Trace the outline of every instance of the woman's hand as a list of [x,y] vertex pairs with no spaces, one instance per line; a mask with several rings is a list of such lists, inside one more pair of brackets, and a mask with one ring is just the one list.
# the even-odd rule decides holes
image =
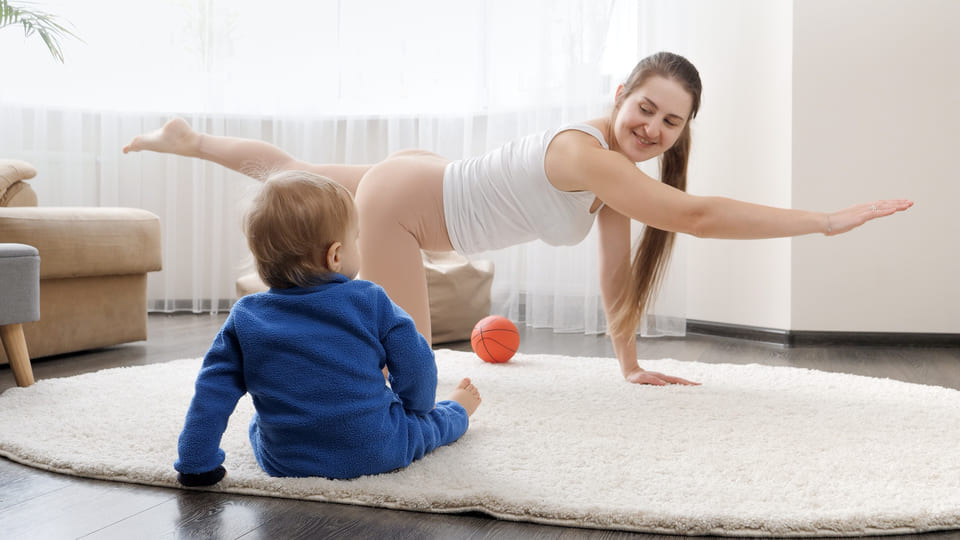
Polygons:
[[656,372],[646,371],[638,367],[624,374],[625,379],[629,382],[637,384],[645,384],[661,386],[669,384],[692,385],[700,385],[700,383],[693,382],[677,377],[671,376]]
[[914,202],[904,199],[897,200],[885,200],[856,205],[846,209],[836,212],[827,215],[827,236],[845,233],[873,219],[888,216],[900,211],[906,210],[912,206]]

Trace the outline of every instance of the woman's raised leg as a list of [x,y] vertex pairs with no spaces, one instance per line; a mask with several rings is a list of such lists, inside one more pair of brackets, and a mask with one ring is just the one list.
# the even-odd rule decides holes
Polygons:
[[370,165],[319,165],[298,160],[272,144],[263,141],[231,137],[209,135],[197,132],[182,118],[173,118],[161,128],[135,137],[123,148],[123,152],[151,151],[205,159],[262,181],[265,173],[289,170],[303,170],[326,176],[343,185],[355,196],[360,179],[370,169]]
[[425,272],[420,250],[453,251],[445,225],[442,196],[443,170],[447,160],[428,152],[415,150],[398,152],[377,165],[318,165],[300,161],[273,145],[262,141],[202,134],[195,131],[182,119],[176,117],[159,129],[136,137],[123,149],[124,153],[135,151],[151,151],[204,159],[261,180],[256,172],[284,170],[304,170],[329,177],[348,188],[356,198],[360,223],[361,277],[381,285],[393,301],[399,305],[413,318],[418,330],[428,341],[432,342],[430,314]]

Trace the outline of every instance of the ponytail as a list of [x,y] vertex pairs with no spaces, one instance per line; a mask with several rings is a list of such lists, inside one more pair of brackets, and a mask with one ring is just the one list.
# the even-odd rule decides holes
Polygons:
[[[611,311],[613,316],[609,324],[611,335],[628,335],[635,332],[642,319],[643,315],[653,303],[669,263],[675,238],[675,233],[644,225],[644,231],[634,254],[630,270],[630,286],[625,289],[617,299]],[[674,145],[661,158],[661,181],[682,191],[686,191],[686,172],[691,143],[690,133],[688,124]]]
[[[612,335],[633,335],[648,309],[653,303],[669,263],[676,233],[645,226],[643,234],[635,251],[630,269],[630,285],[623,290],[612,307],[609,328]],[[690,62],[681,56],[672,53],[660,52],[644,59],[637,65],[629,77],[614,107],[613,116],[616,115],[627,96],[642,85],[651,76],[656,75],[677,81],[688,91],[692,99],[692,108],[690,116],[679,138],[660,158],[660,177],[662,182],[682,191],[686,191],[687,177],[687,166],[691,149],[690,121],[695,117],[699,109],[702,87],[698,72]],[[620,272],[627,270],[620,267]]]

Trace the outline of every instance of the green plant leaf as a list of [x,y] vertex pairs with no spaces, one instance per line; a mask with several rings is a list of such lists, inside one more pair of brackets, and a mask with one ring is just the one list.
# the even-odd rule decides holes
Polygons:
[[25,37],[30,37],[35,33],[39,35],[54,58],[63,63],[64,59],[60,42],[62,38],[71,37],[83,42],[74,32],[58,22],[56,16],[37,9],[32,9],[32,4],[26,2],[20,3],[16,6],[5,0],[0,0],[0,30],[4,27],[19,24],[23,26]]

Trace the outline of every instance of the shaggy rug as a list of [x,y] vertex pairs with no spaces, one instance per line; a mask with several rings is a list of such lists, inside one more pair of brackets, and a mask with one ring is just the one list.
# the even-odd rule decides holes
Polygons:
[[[960,528],[960,391],[857,376],[781,367],[704,364],[669,360],[644,361],[644,367],[703,382],[699,387],[630,385],[619,379],[614,360],[519,354],[508,364],[487,365],[468,352],[438,351],[441,397],[464,375],[472,378],[485,399],[464,438],[397,472],[347,481],[270,478],[258,468],[247,441],[247,424],[253,409],[248,397],[241,400],[222,442],[229,474],[213,491],[295,498],[442,513],[479,511],[504,519],[571,526],[665,533],[758,536],[837,536],[902,533]],[[176,443],[201,360],[189,359],[154,365],[112,369],[63,379],[42,380],[32,387],[9,389],[0,396],[0,455],[38,468],[85,477],[175,487]]]

